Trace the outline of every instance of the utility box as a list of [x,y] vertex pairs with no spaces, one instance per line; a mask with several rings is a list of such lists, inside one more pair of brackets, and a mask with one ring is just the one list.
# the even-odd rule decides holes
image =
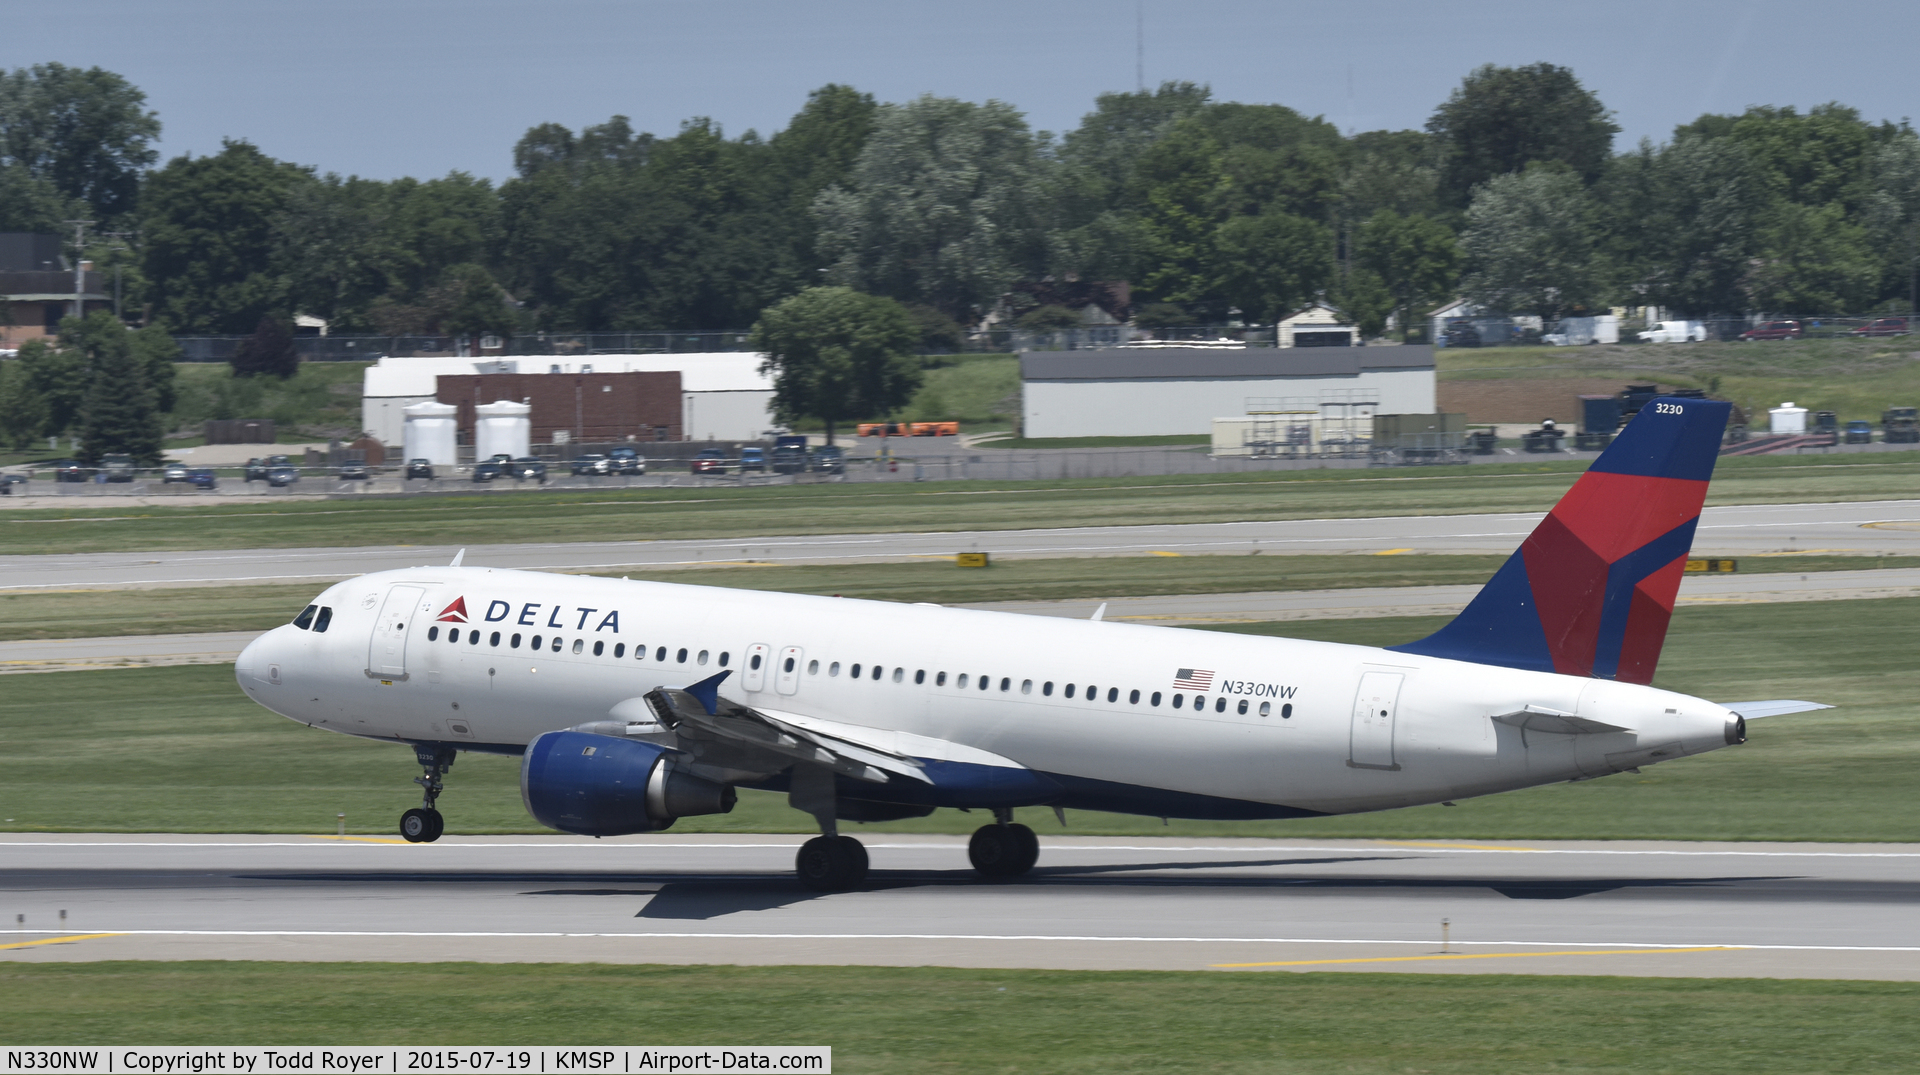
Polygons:
[[1605,434],[1609,436],[1618,430],[1621,417],[1621,402],[1618,397],[1607,395],[1580,395],[1579,399],[1581,404],[1581,418],[1580,432],[1584,434]]
[[1397,447],[1417,436],[1436,434],[1465,434],[1467,426],[1465,413],[1437,413],[1433,414],[1376,414],[1373,419],[1373,444],[1377,447]]

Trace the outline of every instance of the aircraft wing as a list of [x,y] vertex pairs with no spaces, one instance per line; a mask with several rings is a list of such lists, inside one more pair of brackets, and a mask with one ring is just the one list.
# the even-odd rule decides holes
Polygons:
[[718,677],[686,689],[657,688],[644,696],[645,705],[662,725],[677,731],[696,730],[705,736],[793,759],[823,765],[841,774],[870,783],[886,783],[890,774],[931,784],[921,762],[913,756],[855,741],[835,733],[848,725],[757,709],[719,696]]
[[1771,716],[1784,715],[1835,708],[1826,704],[1797,700],[1767,700],[1762,701],[1719,703],[1725,708],[1734,712],[1747,720],[1752,720]]

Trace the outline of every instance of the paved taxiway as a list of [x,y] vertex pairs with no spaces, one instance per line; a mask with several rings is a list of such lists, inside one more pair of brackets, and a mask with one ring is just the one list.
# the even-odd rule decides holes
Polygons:
[[[1506,553],[1517,547],[1543,516],[1521,513],[1066,528],[1034,530],[859,534],[745,539],[469,545],[466,564],[530,570],[595,571],[734,563],[821,563],[945,558],[962,551],[981,551],[1004,557],[1080,557],[1168,552],[1191,554],[1422,552],[1426,553]],[[321,582],[375,571],[451,561],[456,546],[373,546],[369,547],[62,554],[0,557],[0,591],[311,581]],[[1714,507],[1705,511],[1694,550],[1703,556],[1830,551],[1869,554],[1909,554],[1920,547],[1920,500]],[[634,506],[633,516],[644,519],[645,505]]]
[[[1473,585],[1126,597],[1107,600],[1106,620],[1175,626],[1223,623],[1456,614],[1481,588]],[[232,662],[259,631],[57,639],[0,642],[0,674]],[[1702,576],[1683,579],[1679,601],[1682,606],[1840,600],[1920,596],[1920,569],[1885,569],[1849,572]],[[988,602],[961,607],[1070,618],[1086,618],[1103,603],[1093,598],[1055,601]]]
[[447,838],[435,845],[297,836],[11,835],[0,837],[0,960],[219,959],[857,964],[1116,969],[1264,969],[1920,979],[1920,845],[1811,845],[1549,842],[1508,845],[1379,841],[1101,838],[1044,835],[1041,866],[1016,883],[982,883],[968,870],[961,838],[867,833],[873,873],[862,891],[824,895],[803,890],[789,873],[797,837],[684,834],[597,840],[563,837]]

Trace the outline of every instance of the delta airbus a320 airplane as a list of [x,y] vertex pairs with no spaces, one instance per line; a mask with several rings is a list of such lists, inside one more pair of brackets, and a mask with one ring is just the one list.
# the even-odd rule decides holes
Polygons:
[[442,778],[460,750],[520,755],[522,799],[533,818],[554,829],[593,837],[661,831],[680,817],[728,812],[740,787],[782,791],[823,830],[796,857],[800,880],[823,891],[850,888],[866,877],[867,855],[836,823],[920,817],[947,806],[991,813],[968,847],[973,867],[992,878],[1023,874],[1037,862],[1038,840],[1011,812],[1031,805],[1201,819],[1303,818],[1435,803],[1560,781],[1596,778],[1744,742],[1749,718],[1825,707],[1797,701],[1716,704],[1650,686],[1730,407],[1727,402],[1662,397],[1642,409],[1459,617],[1428,638],[1389,649],[937,607],[454,566],[377,572],[329,588],[291,622],[252,641],[237,661],[238,684],[261,705],[311,727],[411,745],[423,770],[424,804],[403,814],[399,830],[416,843],[440,836]]

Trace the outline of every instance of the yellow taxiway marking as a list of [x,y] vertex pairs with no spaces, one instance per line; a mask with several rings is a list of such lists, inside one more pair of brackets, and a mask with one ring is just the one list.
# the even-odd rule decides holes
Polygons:
[[1509,845],[1490,845],[1458,843],[1399,841],[1384,841],[1374,841],[1389,846],[1394,846],[1497,851],[1536,851],[1539,849]]
[[1165,557],[1181,557],[1183,554],[1171,551],[1153,550],[1149,554],[1154,556]]
[[320,834],[311,834],[310,838],[318,839],[357,842],[365,842],[391,844],[402,844],[410,842],[403,839],[367,837],[344,835]]
[[1379,556],[1386,556],[1406,554],[1416,551],[1411,548],[1396,548],[1394,549],[1381,550],[1373,554]]
[[1739,946],[1707,946],[1691,948],[1649,948],[1606,950],[1573,950],[1567,951],[1439,954],[1416,956],[1357,958],[1213,964],[1213,968],[1242,968],[1427,961],[1589,955],[1642,954],[1670,954],[1741,950]]
[[95,933],[97,934],[69,935],[26,941],[0,944],[0,950],[18,949],[36,946],[117,936],[124,935],[120,933]]

